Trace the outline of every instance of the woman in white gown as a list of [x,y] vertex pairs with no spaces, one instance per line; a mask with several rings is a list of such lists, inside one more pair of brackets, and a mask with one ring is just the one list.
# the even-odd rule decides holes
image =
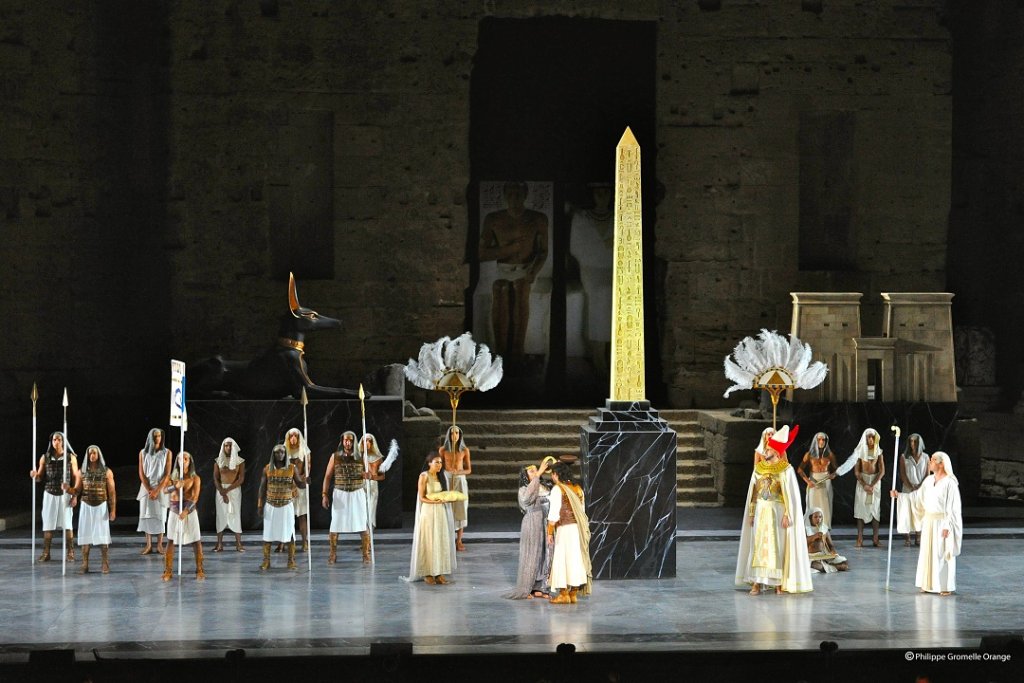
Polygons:
[[455,533],[454,522],[450,506],[444,502],[430,498],[428,494],[435,494],[447,490],[445,478],[441,473],[444,461],[440,454],[432,453],[427,458],[417,484],[417,503],[408,581],[415,581],[422,577],[426,584],[448,584],[445,574],[451,574],[456,567]]

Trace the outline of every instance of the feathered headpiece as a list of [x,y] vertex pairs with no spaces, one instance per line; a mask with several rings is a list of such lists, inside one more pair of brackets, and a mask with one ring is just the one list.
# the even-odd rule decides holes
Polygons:
[[478,345],[473,341],[471,333],[467,332],[453,340],[446,336],[434,342],[422,344],[417,361],[410,359],[405,367],[405,374],[411,383],[421,388],[433,390],[446,390],[450,387],[460,387],[464,390],[486,391],[497,386],[503,375],[502,360],[500,356],[492,356],[487,346],[483,344]]
[[762,329],[758,337],[746,337],[734,348],[731,359],[728,355],[724,361],[725,376],[736,383],[725,391],[724,397],[737,390],[776,386],[791,388],[809,389],[818,386],[824,380],[828,370],[826,365],[821,361],[811,362],[812,351],[810,346],[801,342],[797,337],[791,335],[789,339],[773,331]]
[[492,356],[487,346],[483,344],[478,345],[473,341],[471,333],[467,332],[453,340],[446,336],[432,343],[424,343],[420,350],[418,362],[410,359],[405,367],[405,374],[409,381],[420,388],[443,391],[448,394],[453,413],[452,424],[456,423],[456,412],[461,394],[467,391],[486,391],[497,386],[503,375],[502,360],[500,356]]

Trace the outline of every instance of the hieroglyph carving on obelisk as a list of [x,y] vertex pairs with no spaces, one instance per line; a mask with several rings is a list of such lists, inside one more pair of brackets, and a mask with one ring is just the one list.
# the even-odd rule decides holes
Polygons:
[[641,163],[640,148],[631,130],[627,127],[616,148],[615,196],[614,209],[614,245],[611,351],[610,397],[614,401],[645,401],[645,383],[642,235]]

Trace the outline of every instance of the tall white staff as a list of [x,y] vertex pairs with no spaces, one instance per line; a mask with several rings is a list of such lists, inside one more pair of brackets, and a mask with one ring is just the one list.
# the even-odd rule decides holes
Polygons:
[[180,580],[182,573],[182,556],[184,552],[181,541],[184,537],[184,524],[180,517],[180,512],[186,508],[183,493],[184,480],[183,463],[183,455],[185,444],[185,434],[187,430],[187,417],[185,403],[185,381],[186,367],[184,362],[171,359],[171,407],[170,420],[171,426],[180,426],[180,450],[177,458],[179,477],[179,488],[178,493],[179,505],[179,518],[176,526],[178,530],[178,575]]
[[[68,437],[67,414],[67,410],[69,403],[67,391],[65,386],[62,400],[63,408],[63,467],[62,484],[68,485],[68,463],[70,456],[70,450]],[[61,515],[62,545],[62,575],[66,575],[67,545],[68,530],[66,529],[67,521],[67,493],[62,490],[60,511]]]
[[[885,589],[889,590],[889,583],[891,561],[892,545],[893,520],[896,503],[896,498],[890,498],[890,514],[889,527],[888,550]],[[894,433],[895,438],[893,468],[892,470],[893,474],[892,491],[896,491],[897,471],[897,460],[899,452],[899,442],[901,431],[898,426],[892,424],[891,429]]]
[[[37,465],[36,455],[37,433],[37,408],[38,392],[36,383],[34,382],[31,394],[32,406],[32,458],[31,463],[34,472]],[[32,484],[32,564],[35,565],[36,516],[36,480],[33,476]]]
[[[363,456],[364,473],[369,471],[368,450],[366,442],[365,392],[361,383],[359,389],[359,394],[361,413],[362,435],[360,441],[360,446]],[[367,527],[370,550],[370,559],[372,565],[375,561],[373,534],[373,526],[371,500],[370,485],[369,480],[364,477],[364,490],[366,495]]]
[[[308,480],[311,476],[311,464],[308,434],[308,418],[307,414],[308,398],[305,388],[303,387],[301,395],[301,402],[303,410],[303,439],[305,447],[305,475]],[[307,533],[310,539],[312,538],[312,497],[308,495],[309,482],[307,481],[306,485],[307,489]],[[312,544],[311,542],[307,550],[308,566],[309,572],[312,572],[312,563],[311,550]]]

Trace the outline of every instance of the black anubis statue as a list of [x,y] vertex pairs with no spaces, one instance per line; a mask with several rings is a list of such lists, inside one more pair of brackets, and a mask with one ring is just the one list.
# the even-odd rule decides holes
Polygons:
[[212,395],[256,399],[276,399],[288,396],[298,399],[304,387],[309,398],[351,398],[358,393],[348,389],[319,386],[309,377],[304,356],[304,341],[306,333],[341,327],[341,320],[320,315],[316,311],[300,306],[298,302],[294,277],[291,273],[289,277],[288,294],[290,311],[281,317],[278,340],[275,345],[250,362],[225,360],[219,355],[200,362],[190,369],[187,387],[189,396],[195,397]]

